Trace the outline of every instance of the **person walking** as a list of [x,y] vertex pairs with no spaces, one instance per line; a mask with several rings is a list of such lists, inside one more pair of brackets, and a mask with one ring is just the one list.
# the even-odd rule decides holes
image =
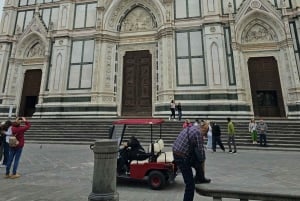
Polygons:
[[266,136],[268,128],[267,124],[264,121],[262,117],[256,127],[256,128],[260,138],[260,146],[267,146],[267,141]]
[[175,113],[176,105],[174,100],[171,100],[170,107],[171,114],[170,115],[169,120],[173,119],[174,121],[175,119]]
[[[203,144],[203,140],[201,132],[198,126],[192,126],[184,129],[180,132],[173,145],[172,149],[173,151],[174,161],[181,171],[184,180],[185,186],[185,191],[183,201],[193,201],[194,197],[195,185],[195,181],[193,175],[192,167],[193,165],[190,159],[192,156],[192,152],[190,152],[191,146],[195,146],[197,151],[200,158],[196,159],[201,161],[194,162],[199,164],[198,169],[203,167],[201,162],[205,159],[205,153]],[[201,176],[205,179],[204,175]],[[197,171],[204,173],[203,171]]]
[[248,128],[251,135],[252,142],[253,144],[257,144],[257,133],[256,129],[257,125],[255,121],[255,119],[251,119],[249,123],[249,124]]
[[182,117],[182,107],[180,102],[179,102],[176,107],[178,114],[178,120],[181,121]]
[[[31,126],[30,122],[24,117],[20,118],[21,117],[18,117],[12,126],[12,135],[15,136],[18,142],[16,146],[14,147],[10,147],[10,152],[8,162],[6,167],[6,171],[5,178],[9,178],[14,179],[19,178],[21,175],[17,173],[17,171],[18,167],[25,141],[24,138],[24,134]],[[10,175],[10,172],[11,166],[14,161],[12,175]],[[22,121],[23,122],[26,124],[23,126],[21,126]]]
[[[235,128],[233,122],[232,123],[231,118],[228,117],[227,119],[228,123],[228,141],[229,153],[235,153],[237,152],[235,140]],[[234,149],[233,150],[232,152],[231,144],[232,144]]]
[[212,129],[212,146],[213,152],[216,152],[216,145],[218,144],[223,151],[224,152],[225,152],[225,148],[222,142],[221,137],[221,130],[219,125],[214,121],[212,123],[211,121]]

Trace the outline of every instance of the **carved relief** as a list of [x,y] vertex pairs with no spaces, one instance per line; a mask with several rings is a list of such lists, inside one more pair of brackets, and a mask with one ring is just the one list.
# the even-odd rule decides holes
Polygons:
[[128,31],[132,32],[139,31],[152,30],[155,26],[155,25],[151,17],[148,12],[144,9],[140,7],[137,7],[129,13],[121,25],[121,31]]
[[260,1],[255,0],[251,2],[250,7],[254,9],[258,9],[262,6]]
[[136,7],[137,5],[141,5],[141,7],[144,7],[151,11],[155,17],[156,22],[159,26],[161,24],[161,20],[162,18],[160,14],[160,12],[156,6],[154,5],[153,0],[134,0],[136,1],[128,0],[121,0],[118,6],[110,16],[108,22],[108,26],[112,29],[118,25],[118,22],[120,18],[125,14],[128,9]]
[[32,46],[28,52],[27,57],[27,58],[38,57],[43,57],[45,55],[45,51],[43,46],[39,43],[36,43],[33,47]]
[[110,88],[111,86],[112,80],[111,82],[112,66],[111,68],[112,57],[113,45],[109,45],[107,48],[106,53],[106,63],[105,80],[105,88]]
[[264,42],[279,41],[275,32],[269,25],[264,22],[260,20],[255,20],[248,24],[244,31],[242,37],[242,41],[247,43],[256,42]]

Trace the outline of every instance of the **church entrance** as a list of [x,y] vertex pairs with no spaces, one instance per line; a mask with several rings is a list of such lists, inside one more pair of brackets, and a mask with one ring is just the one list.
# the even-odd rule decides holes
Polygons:
[[250,58],[248,62],[248,67],[249,71],[250,81],[252,97],[254,113],[255,116],[268,117],[284,117],[285,113],[283,100],[280,81],[277,62],[274,57],[263,57],[259,58]]
[[125,54],[124,59],[123,82],[122,108],[122,116],[145,116],[152,117],[152,56],[148,50],[143,50],[141,51],[130,51]]
[[30,70],[26,71],[24,79],[23,88],[20,106],[19,112],[19,116],[31,117],[34,113],[35,111],[35,107],[38,102],[38,99],[40,88],[42,74],[42,70]]

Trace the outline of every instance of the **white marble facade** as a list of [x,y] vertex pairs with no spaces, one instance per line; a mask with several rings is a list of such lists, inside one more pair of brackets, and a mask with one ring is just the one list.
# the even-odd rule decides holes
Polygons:
[[300,118],[300,0],[84,0],[5,0],[0,27],[0,116],[8,116],[9,108],[13,108],[12,115],[18,115],[25,108],[22,103],[25,79],[25,73],[31,70],[38,70],[42,72],[40,88],[34,118],[77,117],[122,117],[123,72],[124,56],[128,51],[148,50],[152,58],[151,66],[152,72],[152,117],[165,117],[169,115],[169,104],[172,99],[182,103],[185,117],[216,118],[224,118],[229,116],[235,118],[249,118],[255,115],[252,97],[248,62],[250,58],[271,57],[276,59],[283,101],[281,118]]

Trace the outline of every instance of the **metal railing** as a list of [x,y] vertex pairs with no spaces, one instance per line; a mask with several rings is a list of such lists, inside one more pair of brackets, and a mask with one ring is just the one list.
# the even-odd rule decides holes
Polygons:
[[298,189],[275,188],[263,187],[258,186],[256,187],[243,186],[221,185],[210,183],[212,184],[204,184],[196,185],[196,191],[199,195],[211,197],[213,198],[213,201],[222,201],[222,198],[229,198],[238,199],[241,201],[257,200],[270,201],[300,201],[300,190]]

